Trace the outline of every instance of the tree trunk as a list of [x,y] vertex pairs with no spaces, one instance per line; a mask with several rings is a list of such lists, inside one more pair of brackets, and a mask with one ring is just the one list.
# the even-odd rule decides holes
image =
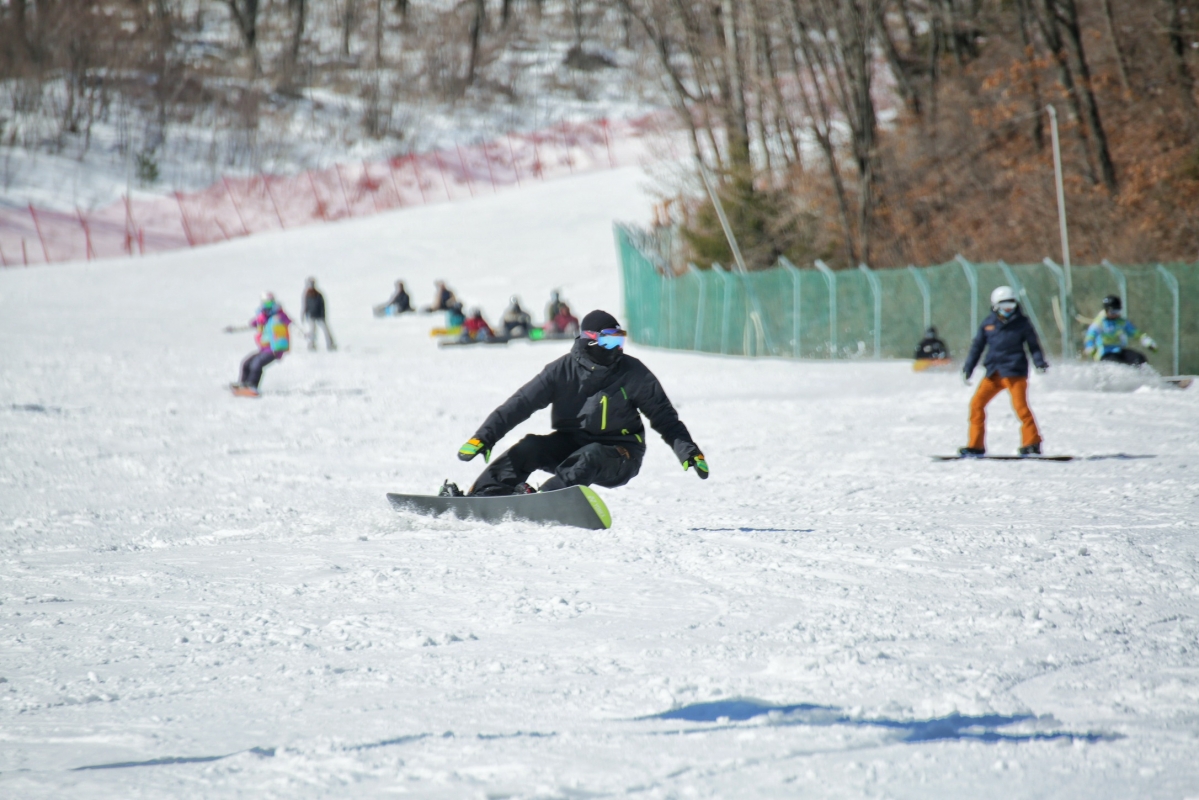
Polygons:
[[1195,80],[1186,60],[1187,44],[1183,35],[1183,10],[1181,0],[1166,0],[1170,11],[1169,34],[1170,48],[1173,54],[1183,106],[1186,112],[1188,128],[1193,132],[1199,112],[1195,98]]
[[1033,121],[1033,139],[1038,151],[1042,151],[1045,145],[1044,136],[1044,113],[1045,105],[1041,93],[1035,60],[1035,45],[1030,29],[1031,23],[1028,5],[1029,0],[1017,0],[1017,6],[1022,43],[1024,48],[1026,63],[1030,79],[1032,94],[1032,103],[1031,114]]
[[356,4],[357,0],[342,0],[343,4],[342,23],[341,53],[343,57],[348,57],[351,53],[351,44],[353,27],[356,20]]
[[1039,0],[1037,17],[1043,38],[1058,68],[1059,79],[1067,95],[1071,119],[1078,126],[1079,138],[1088,178],[1093,185],[1100,181],[1096,172],[1080,98],[1061,33],[1056,0]]
[[1090,70],[1085,52],[1079,19],[1075,0],[1057,0],[1064,19],[1064,26],[1071,40],[1078,67],[1084,108],[1088,127],[1096,149],[1104,184],[1113,194],[1118,190],[1117,176],[1093,87]]
[[475,0],[474,4],[475,10],[470,27],[469,37],[470,43],[470,51],[469,60],[465,82],[465,86],[473,85],[478,67],[481,36],[486,17],[486,11],[485,0]]
[[1111,40],[1116,62],[1118,76],[1122,89],[1127,96],[1131,92],[1124,55],[1122,51],[1114,22],[1114,17],[1112,7],[1112,0],[1102,0],[1105,23],[1108,35]]
[[735,6],[733,0],[721,0],[721,10],[724,40],[724,71],[723,82],[728,92],[727,113],[727,128],[729,168],[735,172],[752,170],[749,132],[744,83],[743,65],[739,53]]

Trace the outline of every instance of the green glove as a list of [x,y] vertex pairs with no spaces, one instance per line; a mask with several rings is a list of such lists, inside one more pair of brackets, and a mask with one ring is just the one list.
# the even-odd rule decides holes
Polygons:
[[458,458],[463,461],[470,461],[482,451],[486,463],[490,461],[490,448],[477,438],[472,438],[461,446],[458,452]]
[[694,466],[698,477],[706,480],[709,476],[709,468],[704,456],[701,454],[697,454],[687,459],[682,465],[685,471]]

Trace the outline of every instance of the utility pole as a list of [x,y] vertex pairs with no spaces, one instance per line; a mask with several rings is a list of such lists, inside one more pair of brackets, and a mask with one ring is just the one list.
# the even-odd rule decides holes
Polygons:
[[1059,222],[1062,256],[1065,275],[1067,308],[1062,309],[1063,324],[1068,327],[1073,324],[1073,295],[1071,262],[1064,191],[1061,152],[1056,108],[1050,104],[1047,108],[1050,118]]

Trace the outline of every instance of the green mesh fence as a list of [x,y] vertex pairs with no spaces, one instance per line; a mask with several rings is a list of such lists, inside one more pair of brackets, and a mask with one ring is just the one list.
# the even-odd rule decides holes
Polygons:
[[[1080,357],[1087,323],[1066,315],[1066,277],[1061,267],[1047,259],[1042,264],[971,263],[962,259],[932,267],[879,270],[830,270],[821,263],[802,270],[783,259],[777,267],[744,275],[715,265],[710,271],[692,267],[680,276],[656,264],[653,245],[645,234],[618,224],[614,229],[623,272],[627,329],[633,340],[646,345],[736,355],[806,358],[911,358],[925,328],[933,324],[956,358],[964,357],[977,326],[989,312],[989,293],[1000,284],[1014,287],[1050,358]],[[1199,264],[1105,265],[1072,268],[1074,314],[1090,319],[1100,312],[1102,297],[1115,293],[1124,299],[1126,315],[1160,344],[1157,352],[1148,354],[1151,365],[1162,374],[1199,374]]]

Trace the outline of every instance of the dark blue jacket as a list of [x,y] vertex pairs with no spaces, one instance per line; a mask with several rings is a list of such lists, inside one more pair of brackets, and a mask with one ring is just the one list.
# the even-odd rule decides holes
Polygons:
[[1018,307],[1013,316],[1005,320],[994,312],[984,320],[975,337],[963,368],[967,378],[971,375],[986,348],[984,366],[988,377],[997,373],[1002,377],[1028,377],[1028,362],[1025,352],[1026,344],[1036,366],[1043,369],[1047,366],[1037,334],[1030,321]]

